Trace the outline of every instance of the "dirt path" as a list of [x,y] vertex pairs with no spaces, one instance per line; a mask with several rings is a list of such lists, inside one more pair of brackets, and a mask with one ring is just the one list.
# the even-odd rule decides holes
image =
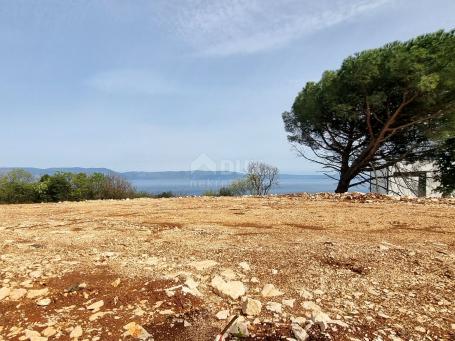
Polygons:
[[[248,339],[280,340],[284,337],[297,337],[300,328],[309,340],[417,340],[455,340],[455,201],[381,199],[370,196],[301,195],[257,198],[182,198],[0,206],[0,340],[71,340],[121,340],[136,339],[173,340],[214,340],[230,319],[217,319],[216,314],[232,316],[242,313],[242,301],[247,297],[262,302],[261,312],[254,316],[242,316],[234,325]],[[245,289],[238,299],[229,298],[236,286]],[[263,290],[266,284],[273,284],[276,290],[267,296]],[[224,284],[211,283],[217,274]]]

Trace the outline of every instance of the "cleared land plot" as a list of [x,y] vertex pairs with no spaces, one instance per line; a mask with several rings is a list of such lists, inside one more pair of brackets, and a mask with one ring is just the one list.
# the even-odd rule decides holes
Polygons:
[[[0,340],[18,340],[25,335],[54,334],[49,339],[68,340],[82,329],[81,339],[98,340],[132,339],[124,325],[134,321],[158,340],[213,340],[228,322],[214,317],[220,310],[229,310],[230,316],[241,312],[241,299],[234,300],[217,295],[210,284],[216,274],[228,281],[240,280],[246,288],[246,296],[262,301],[262,311],[258,316],[246,317],[251,339],[275,340],[292,336],[291,320],[297,318],[303,328],[307,327],[310,340],[346,340],[381,337],[385,340],[455,339],[455,200],[396,200],[356,194],[340,197],[334,195],[224,198],[182,198],[0,206]],[[312,324],[317,308],[339,322]],[[273,284],[283,295],[264,298],[261,292],[266,284]],[[281,303],[282,313],[275,313],[265,309],[268,302]],[[104,301],[98,309],[88,309],[90,304]],[[240,262],[246,262],[251,270],[240,268]],[[47,289],[39,295],[35,290]]]

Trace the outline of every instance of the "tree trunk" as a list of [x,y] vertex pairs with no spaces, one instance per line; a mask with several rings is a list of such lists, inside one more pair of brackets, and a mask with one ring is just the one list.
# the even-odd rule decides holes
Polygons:
[[335,191],[335,193],[344,193],[348,191],[351,179],[348,177],[344,175],[340,175],[340,179],[339,179],[337,187]]

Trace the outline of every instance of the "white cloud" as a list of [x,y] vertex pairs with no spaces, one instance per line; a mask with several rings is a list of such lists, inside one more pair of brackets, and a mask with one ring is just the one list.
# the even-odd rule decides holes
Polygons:
[[177,88],[167,80],[161,77],[155,73],[149,70],[133,69],[118,69],[97,74],[88,80],[88,85],[102,92],[117,94],[117,93],[131,95],[160,95],[173,93],[177,92]]
[[162,24],[192,46],[202,55],[218,55],[249,54],[280,47],[304,35],[339,23],[382,6],[391,0],[279,0],[183,0],[175,1],[170,0],[160,4],[157,10],[161,18]]

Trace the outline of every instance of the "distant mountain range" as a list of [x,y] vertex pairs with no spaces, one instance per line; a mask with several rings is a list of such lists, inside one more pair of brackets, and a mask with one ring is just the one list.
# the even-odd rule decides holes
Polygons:
[[[45,174],[53,175],[57,172],[83,173],[90,174],[96,173],[109,174],[113,174],[121,176],[127,180],[159,180],[186,179],[184,178],[195,180],[233,180],[238,179],[244,176],[244,174],[239,172],[221,171],[204,171],[200,170],[194,171],[165,171],[149,172],[139,171],[117,172],[107,168],[86,168],[78,167],[44,168],[22,167],[20,168],[27,171],[37,178]],[[280,179],[285,179],[320,178],[324,175],[317,174],[307,175],[302,175],[280,174]],[[0,175],[17,168],[18,167],[0,167]]]

